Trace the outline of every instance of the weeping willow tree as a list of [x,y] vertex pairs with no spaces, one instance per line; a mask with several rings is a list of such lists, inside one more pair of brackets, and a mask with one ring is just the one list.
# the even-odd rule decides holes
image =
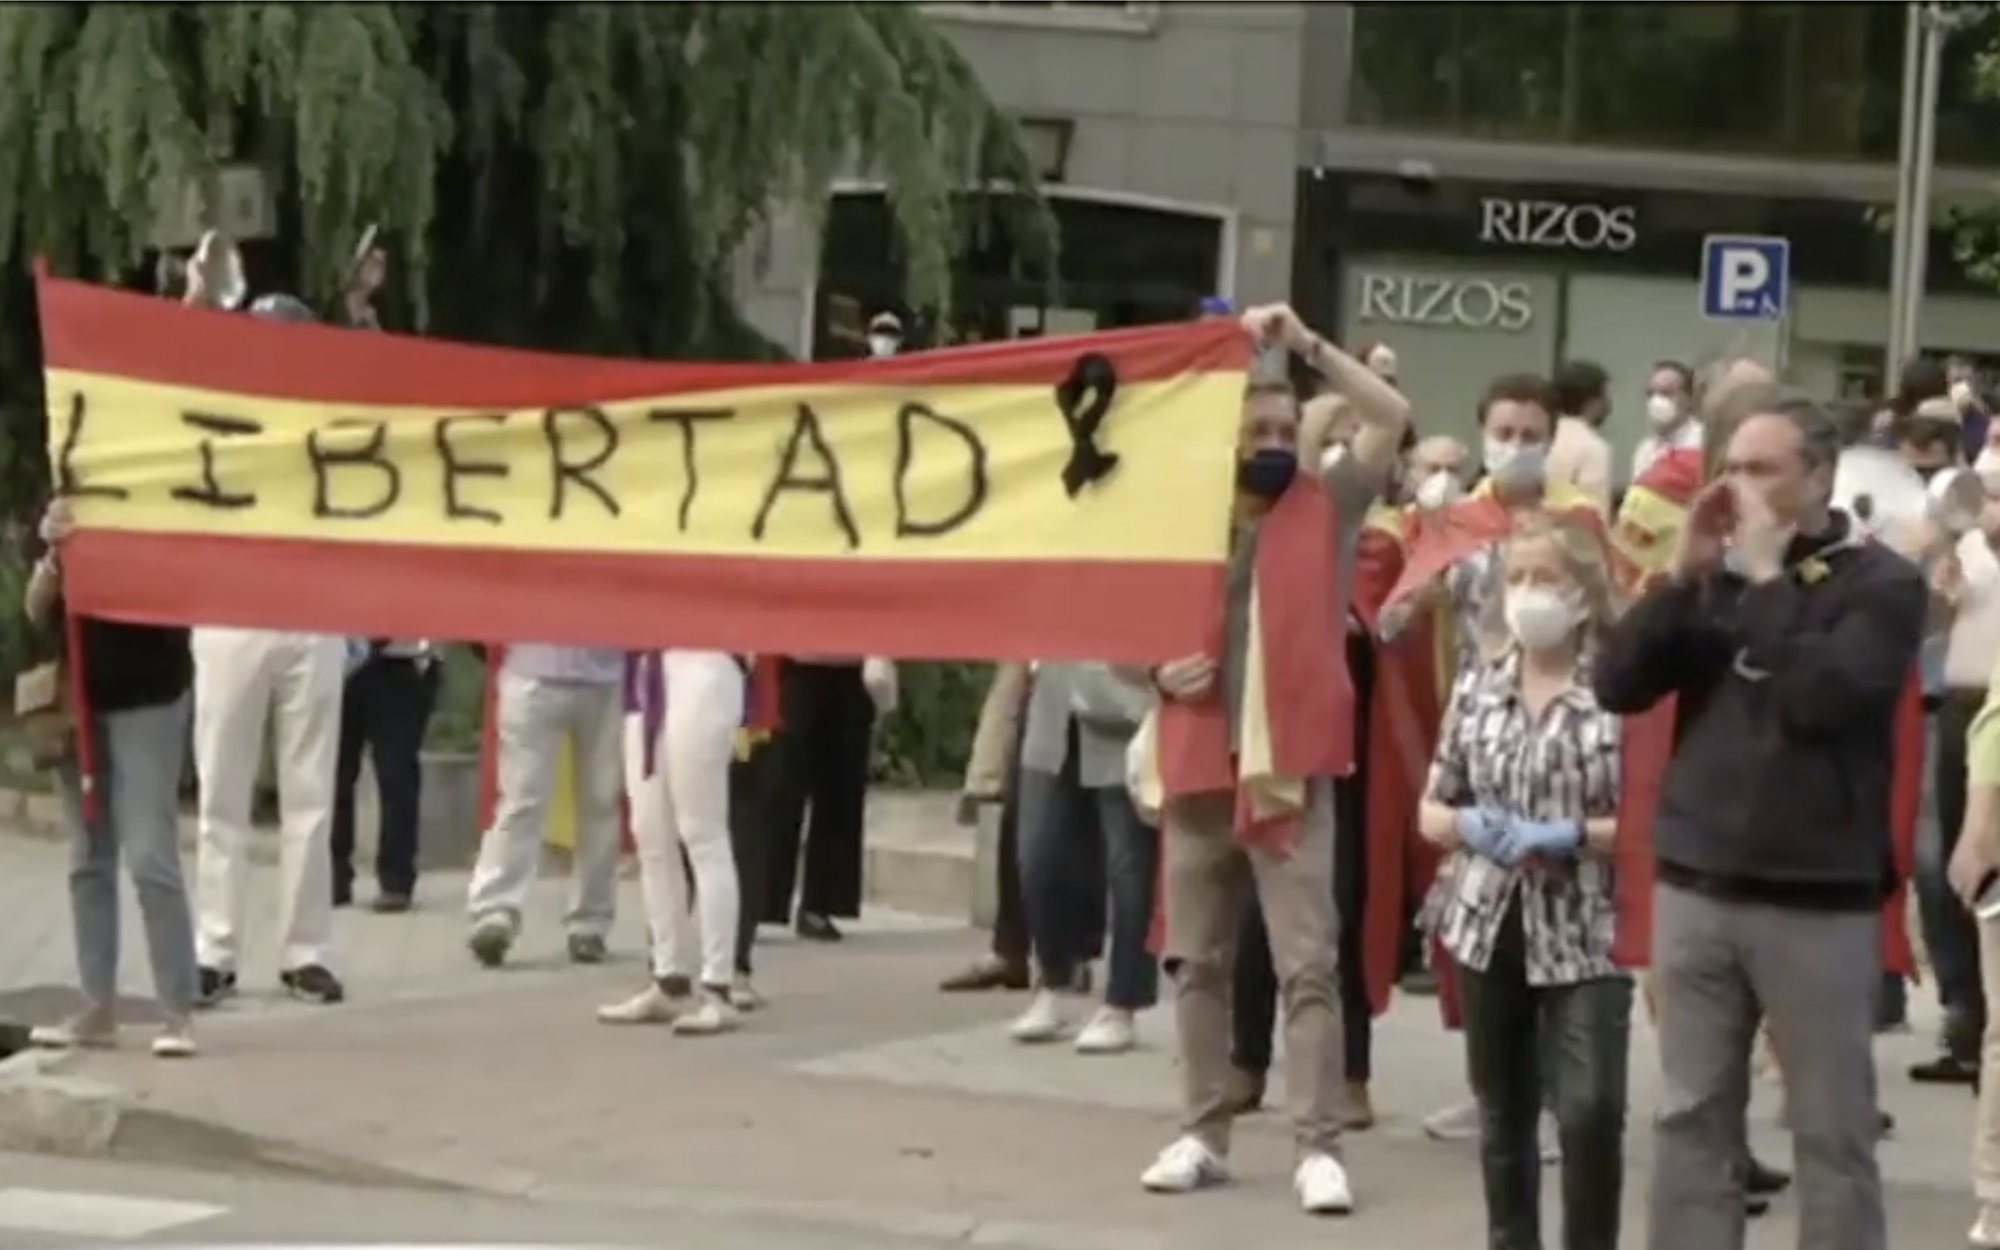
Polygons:
[[953,259],[982,215],[966,211],[965,190],[988,180],[1023,190],[999,199],[1030,256],[1053,257],[1053,229],[1013,124],[993,107],[967,65],[914,4],[900,3],[246,3],[0,5],[0,483],[9,502],[32,497],[41,477],[39,376],[26,259],[45,255],[58,273],[118,281],[146,272],[152,231],[191,185],[212,196],[222,165],[250,161],[263,169],[279,204],[279,237],[247,249],[255,289],[290,288],[330,307],[361,231],[379,222],[394,258],[386,305],[392,322],[459,338],[561,349],[666,356],[748,356],[773,350],[738,319],[729,299],[737,266],[776,210],[801,206],[816,225],[830,178],[849,171],[880,177],[893,207],[912,306],[942,309],[949,301]]

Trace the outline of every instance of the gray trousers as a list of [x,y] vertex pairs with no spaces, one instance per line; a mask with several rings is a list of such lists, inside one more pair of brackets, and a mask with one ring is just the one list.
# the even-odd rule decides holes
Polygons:
[[1876,1150],[1880,1127],[1871,1042],[1881,958],[1879,913],[1820,912],[1715,899],[1662,884],[1655,892],[1653,957],[1663,1078],[1649,1223],[1651,1250],[1740,1250],[1744,1244],[1746,1132],[1752,1049],[1760,1018],[1767,1023],[1780,1065],[1793,1137],[1802,1250],[1885,1250],[1885,1216]]
[[166,1012],[179,1018],[191,1011],[198,989],[193,919],[180,856],[178,788],[186,752],[190,700],[185,695],[170,703],[98,715],[94,720],[100,805],[96,820],[86,820],[76,764],[67,764],[60,774],[60,792],[72,833],[72,857],[69,881],[75,944],[81,990],[91,1006],[109,1006],[116,1000],[121,933],[118,869],[122,857],[133,880],[158,1000]]

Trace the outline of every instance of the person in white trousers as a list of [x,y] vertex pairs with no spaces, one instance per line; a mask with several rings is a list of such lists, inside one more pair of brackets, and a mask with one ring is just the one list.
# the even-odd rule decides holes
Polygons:
[[328,967],[331,943],[330,830],[345,654],[342,638],[309,633],[206,627],[192,631],[195,706],[194,731],[198,778],[197,931],[200,1001],[208,1006],[235,992],[253,800],[267,717],[273,721],[281,835],[277,931],[281,947],[281,983],[293,995],[326,1004],[343,1001],[345,989]]
[[614,917],[620,834],[620,774],[619,741],[624,655],[618,650],[522,643],[507,650],[501,671],[498,704],[499,797],[494,825],[483,838],[468,893],[471,950],[480,963],[491,968],[502,964],[520,931],[524,907],[539,869],[548,813],[564,741],[574,744],[576,821],[570,908],[565,918],[569,958],[579,964],[601,963],[607,956],[606,939]]
[[[729,780],[736,736],[744,720],[746,669],[735,657],[715,651],[636,652],[627,662],[624,743],[625,777],[651,939],[651,982],[636,996],[598,1011],[605,1023],[671,1023],[677,1034],[706,1035],[729,1031],[737,1022],[739,1003],[734,988],[734,954],[741,897],[729,827]],[[694,908],[690,908],[688,868],[693,870]],[[744,1006],[756,1000],[748,991],[740,996]]]

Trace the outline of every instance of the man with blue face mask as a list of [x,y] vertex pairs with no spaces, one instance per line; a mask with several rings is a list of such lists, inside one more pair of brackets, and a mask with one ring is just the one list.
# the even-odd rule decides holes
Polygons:
[[1272,306],[1245,313],[1244,326],[1263,345],[1297,354],[1353,406],[1359,426],[1347,454],[1300,473],[1299,405],[1274,353],[1262,360],[1244,397],[1233,536],[1226,592],[1216,606],[1210,647],[1152,671],[1160,696],[1156,756],[1142,771],[1162,800],[1166,966],[1176,981],[1175,1011],[1183,1081],[1183,1132],[1142,1175],[1145,1188],[1180,1194],[1224,1181],[1233,1115],[1230,992],[1245,889],[1254,888],[1264,910],[1272,953],[1283,988],[1286,1086],[1296,1138],[1295,1194],[1309,1214],[1344,1214],[1355,1201],[1339,1153],[1343,1065],[1336,949],[1333,780],[1353,768],[1353,696],[1342,639],[1356,540],[1369,507],[1389,475],[1410,415],[1407,401],[1360,361],[1312,334],[1289,307]]

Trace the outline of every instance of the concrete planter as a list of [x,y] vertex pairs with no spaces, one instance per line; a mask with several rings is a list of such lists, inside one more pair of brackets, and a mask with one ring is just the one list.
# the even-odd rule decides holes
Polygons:
[[483,831],[480,807],[480,760],[477,753],[428,751],[421,754],[422,788],[419,812],[419,869],[469,868],[474,861]]

